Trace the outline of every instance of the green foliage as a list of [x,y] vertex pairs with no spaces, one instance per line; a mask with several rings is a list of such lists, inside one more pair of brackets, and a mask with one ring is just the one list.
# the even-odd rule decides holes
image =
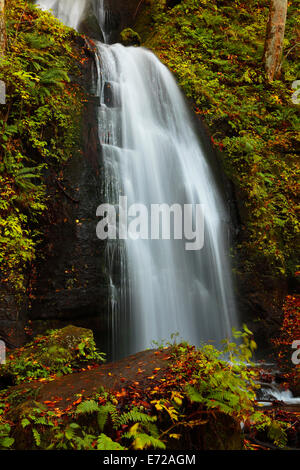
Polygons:
[[[158,438],[158,429],[152,424],[157,418],[141,412],[134,407],[128,411],[121,413],[111,401],[107,400],[105,404],[99,405],[96,400],[91,399],[82,402],[76,407],[75,415],[88,415],[97,414],[97,423],[100,435],[89,435],[94,446],[99,450],[123,450],[126,448],[118,442],[114,441],[103,432],[105,427],[110,428],[118,435],[122,429],[127,428],[130,423],[134,423],[128,432],[123,433],[122,442],[132,441],[131,446],[135,449],[144,449],[150,447],[165,449],[165,445]],[[78,444],[78,435],[74,432],[74,422],[71,431],[67,428],[64,435],[71,441]],[[86,436],[87,430],[84,425],[80,427],[77,423],[75,429]],[[96,433],[94,427],[92,432]]]
[[252,338],[251,340],[252,333],[244,326],[244,332],[236,332],[236,335],[243,340],[239,345],[233,342],[226,341],[224,351],[219,351],[210,345],[205,345],[199,350],[191,350],[189,346],[183,347],[181,346],[179,350],[180,354],[179,369],[175,372],[180,373],[180,368],[185,366],[187,362],[195,361],[194,354],[197,358],[198,368],[192,373],[191,378],[185,386],[184,391],[191,402],[201,403],[207,409],[217,409],[223,413],[232,416],[241,420],[246,420],[254,411],[253,403],[255,399],[257,387],[254,380],[255,373],[249,367],[249,361],[256,346]]
[[167,412],[173,423],[172,431],[178,426],[191,427],[194,421],[195,426],[207,424],[209,415],[211,424],[216,413],[227,415],[236,421],[242,423],[251,423],[252,432],[258,430],[265,430],[272,441],[279,446],[284,446],[286,442],[285,424],[272,419],[255,408],[256,391],[259,387],[256,382],[257,372],[251,365],[251,359],[256,346],[251,332],[245,324],[242,332],[234,331],[234,336],[240,340],[240,344],[226,340],[222,351],[215,348],[211,345],[205,345],[201,348],[197,349],[186,344],[181,344],[173,346],[173,353],[176,361],[172,363],[172,377],[180,377],[180,386],[173,380],[174,390],[170,382],[171,395],[169,399],[157,399],[152,401],[158,411]]
[[97,450],[125,450],[125,448],[118,443],[113,441],[111,438],[102,433],[103,434],[100,434],[97,440]]
[[[238,244],[239,255],[244,259],[243,270],[281,276],[294,275],[299,256],[296,246],[299,233],[299,221],[297,217],[297,181],[299,174],[297,163],[297,144],[299,147],[299,105],[293,104],[291,100],[293,81],[299,79],[299,62],[297,56],[299,49],[299,21],[296,2],[289,2],[281,78],[270,84],[265,81],[262,59],[269,6],[269,0],[236,1],[222,0],[183,0],[172,9],[165,8],[165,1],[150,0],[135,28],[142,36],[142,44],[152,49],[174,74],[187,97],[194,103],[194,110],[209,126],[215,146],[222,152],[225,170],[235,185],[243,225]],[[151,25],[147,20],[151,17]]]
[[126,46],[131,46],[133,45],[140,46],[141,42],[141,39],[138,33],[137,33],[133,30],[130,28],[126,28],[120,33],[122,43]]
[[11,426],[7,423],[2,424],[0,419],[0,450],[6,450],[10,448],[11,448],[14,443],[14,438],[10,437],[11,430]]
[[[124,450],[129,447],[126,443],[131,442],[131,447],[135,449],[142,449],[150,447],[165,449],[165,445],[159,439],[159,434],[157,429],[152,423],[156,420],[156,416],[150,416],[140,412],[134,408],[126,412],[121,413],[113,403],[109,401],[104,405],[99,405],[95,399],[89,399],[80,403],[74,412],[67,413],[68,423],[63,420],[58,420],[56,413],[52,411],[46,411],[43,406],[32,407],[29,413],[25,407],[26,417],[21,413],[21,425],[24,430],[28,429],[32,439],[33,448],[49,449],[104,450]],[[6,434],[4,444],[0,441],[2,446],[9,443],[13,445],[14,439],[9,440],[10,427],[5,423]],[[109,429],[108,416],[114,428],[110,431],[112,438],[103,433],[103,428],[106,423]],[[117,437],[130,423],[134,423],[127,432],[123,432],[122,442],[118,442]],[[98,414],[98,420],[93,420],[94,414]],[[88,421],[85,420],[85,415],[88,415]],[[112,440],[114,435],[116,440]]]
[[69,73],[76,75],[80,58],[74,47],[75,32],[64,26],[49,13],[40,11],[30,2],[23,0],[11,0],[6,6],[7,46],[6,54],[0,65],[0,79],[6,83],[7,95],[7,104],[0,106],[0,245],[1,282],[21,292],[25,289],[24,278],[25,268],[34,260],[41,235],[38,229],[40,216],[47,207],[46,189],[43,183],[45,174],[49,168],[56,169],[71,156],[78,141],[78,130],[82,97],[79,88],[70,82]]
[[[246,325],[243,331],[234,333],[240,340],[240,345],[226,340],[223,350],[218,350],[209,344],[199,348],[183,343],[171,345],[168,349],[168,366],[164,371],[164,375],[156,377],[155,386],[140,386],[139,382],[135,382],[136,386],[109,393],[102,389],[84,399],[80,393],[65,409],[57,408],[54,403],[47,401],[40,403],[36,401],[39,394],[37,390],[36,397],[21,390],[20,398],[16,390],[2,392],[3,401],[0,407],[0,446],[18,447],[19,443],[26,440],[28,448],[36,449],[91,450],[162,449],[169,448],[174,439],[182,443],[186,433],[204,433],[208,436],[218,436],[222,434],[226,440],[232,429],[239,436],[242,422],[245,432],[255,436],[257,432],[263,434],[265,439],[279,447],[283,447],[287,444],[286,424],[259,410],[255,400],[257,385],[257,369],[251,367],[251,356],[256,346]],[[155,376],[146,378],[152,380]]]
[[132,445],[134,450],[144,450],[149,448],[162,449],[166,448],[165,444],[160,440],[158,438],[158,433],[156,432],[156,436],[148,434],[144,432],[140,432],[140,425],[141,424],[137,423],[132,426],[128,432],[124,434],[124,438],[129,439],[133,439]]
[[34,438],[36,446],[39,447],[41,443],[41,437],[39,432],[34,428],[33,427],[32,431]]
[[99,407],[97,403],[93,400],[87,400],[85,401],[80,403],[77,408],[76,411],[77,414],[86,414],[93,413],[97,411],[99,411]]

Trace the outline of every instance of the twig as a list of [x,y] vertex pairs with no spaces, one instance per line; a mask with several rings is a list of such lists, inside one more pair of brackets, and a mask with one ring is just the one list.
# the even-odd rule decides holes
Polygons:
[[140,0],[139,4],[138,5],[134,14],[134,17],[133,18],[135,19],[139,9],[144,0]]
[[[165,434],[169,434],[170,431],[174,428],[180,426],[184,426],[185,428],[188,422],[186,419],[185,421],[182,421],[171,424],[173,425],[165,431],[160,434],[159,439],[161,439]],[[209,413],[213,415],[214,415],[213,411],[211,410],[201,410],[197,411],[188,416],[187,419],[190,420],[191,418],[200,414],[200,415],[204,413]],[[202,424],[206,424],[206,421],[205,423]]]
[[260,446],[264,447],[268,449],[275,450],[300,450],[299,448],[287,447],[280,447],[267,443],[260,441],[253,437],[249,435],[245,435],[246,439],[247,439]]
[[76,199],[75,199],[66,192],[64,187],[63,186],[59,181],[60,180],[56,179],[56,182],[58,186],[67,198],[71,200],[71,201],[75,203],[79,203],[80,201]]
[[299,45],[300,45],[300,42],[297,42],[289,49],[284,57],[285,58],[287,58],[290,53],[293,49]]

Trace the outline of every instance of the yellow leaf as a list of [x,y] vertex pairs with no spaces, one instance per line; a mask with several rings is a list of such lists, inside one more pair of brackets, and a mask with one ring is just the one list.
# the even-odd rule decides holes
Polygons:
[[174,398],[175,403],[179,405],[180,407],[182,404],[182,399],[178,397],[174,397],[173,400]]
[[135,435],[137,432],[139,425],[139,423],[137,423],[133,425],[130,429],[130,433],[133,435]]

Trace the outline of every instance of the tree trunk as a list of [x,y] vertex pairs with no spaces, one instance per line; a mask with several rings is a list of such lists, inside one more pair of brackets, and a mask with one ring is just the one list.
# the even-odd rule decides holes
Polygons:
[[264,64],[268,80],[271,81],[275,78],[276,79],[280,74],[282,53],[284,36],[287,11],[287,0],[271,0],[266,36],[264,55]]
[[6,38],[5,21],[4,17],[5,5],[5,0],[0,0],[0,59],[4,56],[6,44]]

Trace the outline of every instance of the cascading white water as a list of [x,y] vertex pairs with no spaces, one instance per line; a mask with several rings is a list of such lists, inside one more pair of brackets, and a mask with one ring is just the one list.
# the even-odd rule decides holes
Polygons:
[[79,29],[81,21],[85,18],[87,14],[92,12],[97,19],[105,42],[106,44],[109,40],[110,36],[109,27],[109,19],[106,4],[107,0],[36,0],[36,4],[43,10],[47,10],[52,11],[54,15],[58,18],[65,24],[75,29]]
[[106,44],[109,40],[109,31],[107,31],[106,10],[106,5],[105,0],[100,0],[94,4],[94,10],[98,18],[99,24],[103,35],[104,41]]
[[36,0],[37,5],[44,10],[52,10],[53,14],[58,18],[65,24],[77,30],[80,22],[88,4],[90,3],[90,0]]
[[[133,352],[150,346],[152,340],[170,339],[172,333],[179,332],[180,336],[194,344],[210,340],[218,341],[231,334],[231,327],[237,324],[225,242],[226,212],[192,124],[188,109],[172,75],[151,52],[141,48],[130,47],[126,48],[118,44],[110,46],[98,44],[101,78],[100,139],[102,143],[106,185],[105,200],[116,205],[120,194],[128,196],[128,205],[142,203],[148,207],[152,204],[203,204],[205,213],[205,247],[199,251],[186,251],[183,240],[130,240],[109,242],[111,264],[114,265],[114,256],[121,267],[121,277],[117,291],[118,309],[114,308],[115,342],[119,348],[120,334],[128,334],[127,348],[123,345],[124,353]],[[110,102],[105,106],[107,87],[110,91]]]
[[[150,51],[140,48],[98,44],[98,91],[101,101],[99,112],[99,135],[105,172],[104,181],[104,201],[117,205],[120,194],[128,197],[128,205],[142,203],[148,207],[152,204],[203,204],[205,213],[205,237],[204,248],[199,251],[186,251],[184,240],[110,240],[107,247],[112,299],[111,305],[112,349],[115,357],[135,352],[150,346],[153,340],[169,339],[172,333],[179,332],[180,337],[194,344],[198,344],[202,341],[219,341],[231,335],[231,328],[237,324],[226,239],[227,215],[218,190],[195,131],[185,102],[172,75]],[[56,14],[70,25],[78,24],[81,9],[72,14],[56,10]],[[105,18],[103,10],[104,2],[99,2],[98,19],[103,31]],[[54,1],[39,0],[40,4],[49,8]],[[65,8],[68,0],[60,3]],[[72,12],[76,8],[74,0]]]

